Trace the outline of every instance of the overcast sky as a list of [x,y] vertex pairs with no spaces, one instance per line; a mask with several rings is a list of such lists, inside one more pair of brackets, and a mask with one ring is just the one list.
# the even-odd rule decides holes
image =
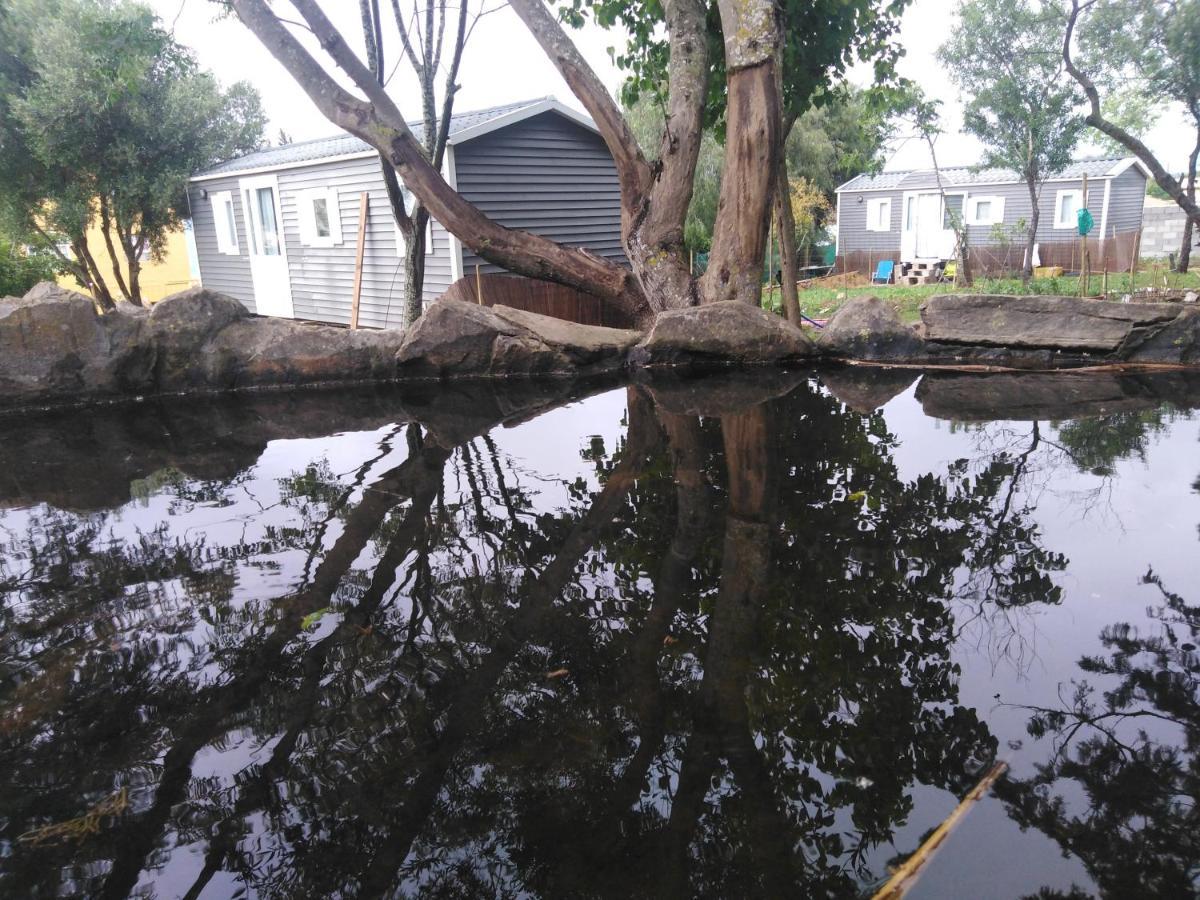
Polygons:
[[[273,141],[281,128],[295,140],[328,135],[336,130],[315,108],[304,93],[245,27],[234,18],[219,18],[217,7],[208,0],[149,0],[169,28],[173,22],[177,39],[194,49],[202,65],[216,73],[224,84],[246,79],[259,89],[270,121],[269,134]],[[468,45],[459,78],[462,87],[455,105],[462,111],[549,95],[578,108],[570,91],[512,11],[504,7],[482,18]],[[907,54],[901,63],[901,73],[922,85],[929,96],[943,101],[947,133],[938,140],[940,165],[969,165],[980,161],[981,149],[973,138],[958,133],[961,107],[955,89],[934,57],[938,36],[946,32],[951,4],[945,0],[914,0],[904,17],[901,38]],[[1180,110],[1171,110],[1149,136],[1148,144],[1171,170],[1181,170],[1194,140]],[[582,53],[614,92],[622,77],[609,58],[608,49],[623,42],[619,33],[591,27],[572,34]],[[929,153],[921,142],[896,139],[889,148],[888,169],[929,168]],[[362,42],[356,2],[339,0],[322,5],[354,46]],[[402,64],[388,85],[404,113],[418,116],[419,105],[412,77]],[[394,29],[386,34],[385,58],[394,63],[399,46]],[[853,72],[852,78],[862,84],[871,74],[867,70]],[[498,6],[499,0],[486,0],[488,7]],[[287,8],[277,0],[276,8]]]

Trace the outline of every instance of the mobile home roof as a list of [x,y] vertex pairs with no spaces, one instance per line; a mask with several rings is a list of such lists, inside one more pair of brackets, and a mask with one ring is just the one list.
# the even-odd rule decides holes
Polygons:
[[[1091,159],[1072,162],[1063,170],[1047,179],[1052,182],[1080,180],[1085,173],[1090,178],[1114,177],[1133,165],[1138,166],[1149,178],[1149,173],[1141,163],[1132,157]],[[1002,168],[950,167],[940,170],[941,177],[947,186],[989,185],[1013,183],[1022,183],[1023,179],[1014,171]],[[874,175],[860,174],[837,188],[837,192],[893,190],[903,187],[904,183],[913,176],[931,176],[935,174],[933,169],[883,172]]]
[[[298,142],[256,151],[218,164],[192,177],[192,182],[246,172],[262,172],[299,166],[333,159],[372,155],[377,151],[364,141],[348,133]],[[551,96],[452,115],[449,131],[449,143],[457,144],[540,113],[551,111],[564,116],[594,131],[596,126],[584,115],[564,105]],[[423,135],[423,125],[418,121],[408,125],[419,141]]]

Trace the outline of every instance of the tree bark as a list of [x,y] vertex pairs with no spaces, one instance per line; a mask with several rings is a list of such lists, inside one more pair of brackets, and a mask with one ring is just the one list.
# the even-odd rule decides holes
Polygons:
[[424,279],[428,214],[423,208],[417,207],[412,218],[412,237],[406,236],[405,268],[404,324],[408,326],[416,322],[423,312],[423,283]]
[[1062,51],[1064,65],[1069,74],[1080,84],[1088,100],[1090,111],[1085,120],[1087,124],[1105,134],[1125,147],[1149,169],[1156,182],[1185,212],[1191,220],[1200,221],[1200,208],[1197,204],[1194,196],[1189,197],[1181,185],[1161,164],[1145,144],[1133,135],[1105,118],[1102,112],[1099,92],[1091,78],[1076,66],[1072,60],[1070,46],[1079,15],[1091,3],[1072,0],[1072,7],[1068,15]]
[[[1190,217],[1185,223],[1177,266],[1177,272],[1186,273],[1190,266],[1190,259],[1194,235],[1198,220]],[[1200,126],[1197,130],[1197,142],[1189,157],[1189,168],[1187,174],[1186,194],[1190,200],[1195,201],[1196,192],[1197,167],[1200,162]],[[1200,123],[1200,114],[1196,119]]]
[[116,306],[110,291],[88,246],[85,236],[72,241],[72,249],[77,259],[81,260],[85,269],[93,296],[99,306],[105,311],[115,310]]
[[708,269],[701,280],[704,302],[730,300],[761,305],[761,275],[769,217],[782,141],[779,81],[776,74],[779,30],[776,7],[768,0],[720,0],[719,7],[724,36],[727,75],[726,140],[724,166]]
[[120,260],[124,253],[119,256],[116,250],[111,234],[112,218],[106,197],[102,193],[99,201],[101,218],[101,231],[109,258],[114,279],[123,296],[127,301],[131,299],[131,295],[120,268]]
[[781,265],[782,275],[781,294],[784,313],[788,321],[799,327],[803,321],[799,304],[797,283],[799,279],[795,233],[795,221],[790,200],[790,185],[787,175],[786,161],[781,153],[778,165],[778,180],[776,190],[776,215],[780,237],[782,261]]
[[129,287],[129,301],[133,304],[140,307],[144,305],[140,287],[141,256],[146,247],[145,235],[139,235],[135,240],[132,235],[132,229],[122,229],[118,222],[118,232],[123,238],[122,243],[126,256]]
[[1031,211],[1022,270],[1022,284],[1028,284],[1033,275],[1033,258],[1040,215],[1039,206],[1039,192],[1034,179],[1027,179],[1027,186],[1031,202]]

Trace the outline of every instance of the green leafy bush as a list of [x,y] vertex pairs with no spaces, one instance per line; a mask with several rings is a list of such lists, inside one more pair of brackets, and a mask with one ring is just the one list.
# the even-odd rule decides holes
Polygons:
[[59,261],[49,252],[29,252],[7,238],[0,236],[0,296],[21,296],[40,281],[54,280],[60,269]]

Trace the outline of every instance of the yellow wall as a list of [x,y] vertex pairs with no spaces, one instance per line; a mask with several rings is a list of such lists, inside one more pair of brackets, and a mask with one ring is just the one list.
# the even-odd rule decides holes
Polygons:
[[[185,232],[181,230],[168,235],[164,258],[160,263],[147,259],[140,270],[140,282],[142,297],[147,302],[153,302],[199,283],[199,279],[192,276]],[[98,226],[94,224],[87,233],[88,247],[95,259],[114,299],[121,299],[121,293],[112,274],[112,266],[103,235]],[[79,285],[71,274],[66,274],[58,276],[58,284],[79,291]],[[123,255],[118,248],[120,269],[123,276],[128,272]]]

